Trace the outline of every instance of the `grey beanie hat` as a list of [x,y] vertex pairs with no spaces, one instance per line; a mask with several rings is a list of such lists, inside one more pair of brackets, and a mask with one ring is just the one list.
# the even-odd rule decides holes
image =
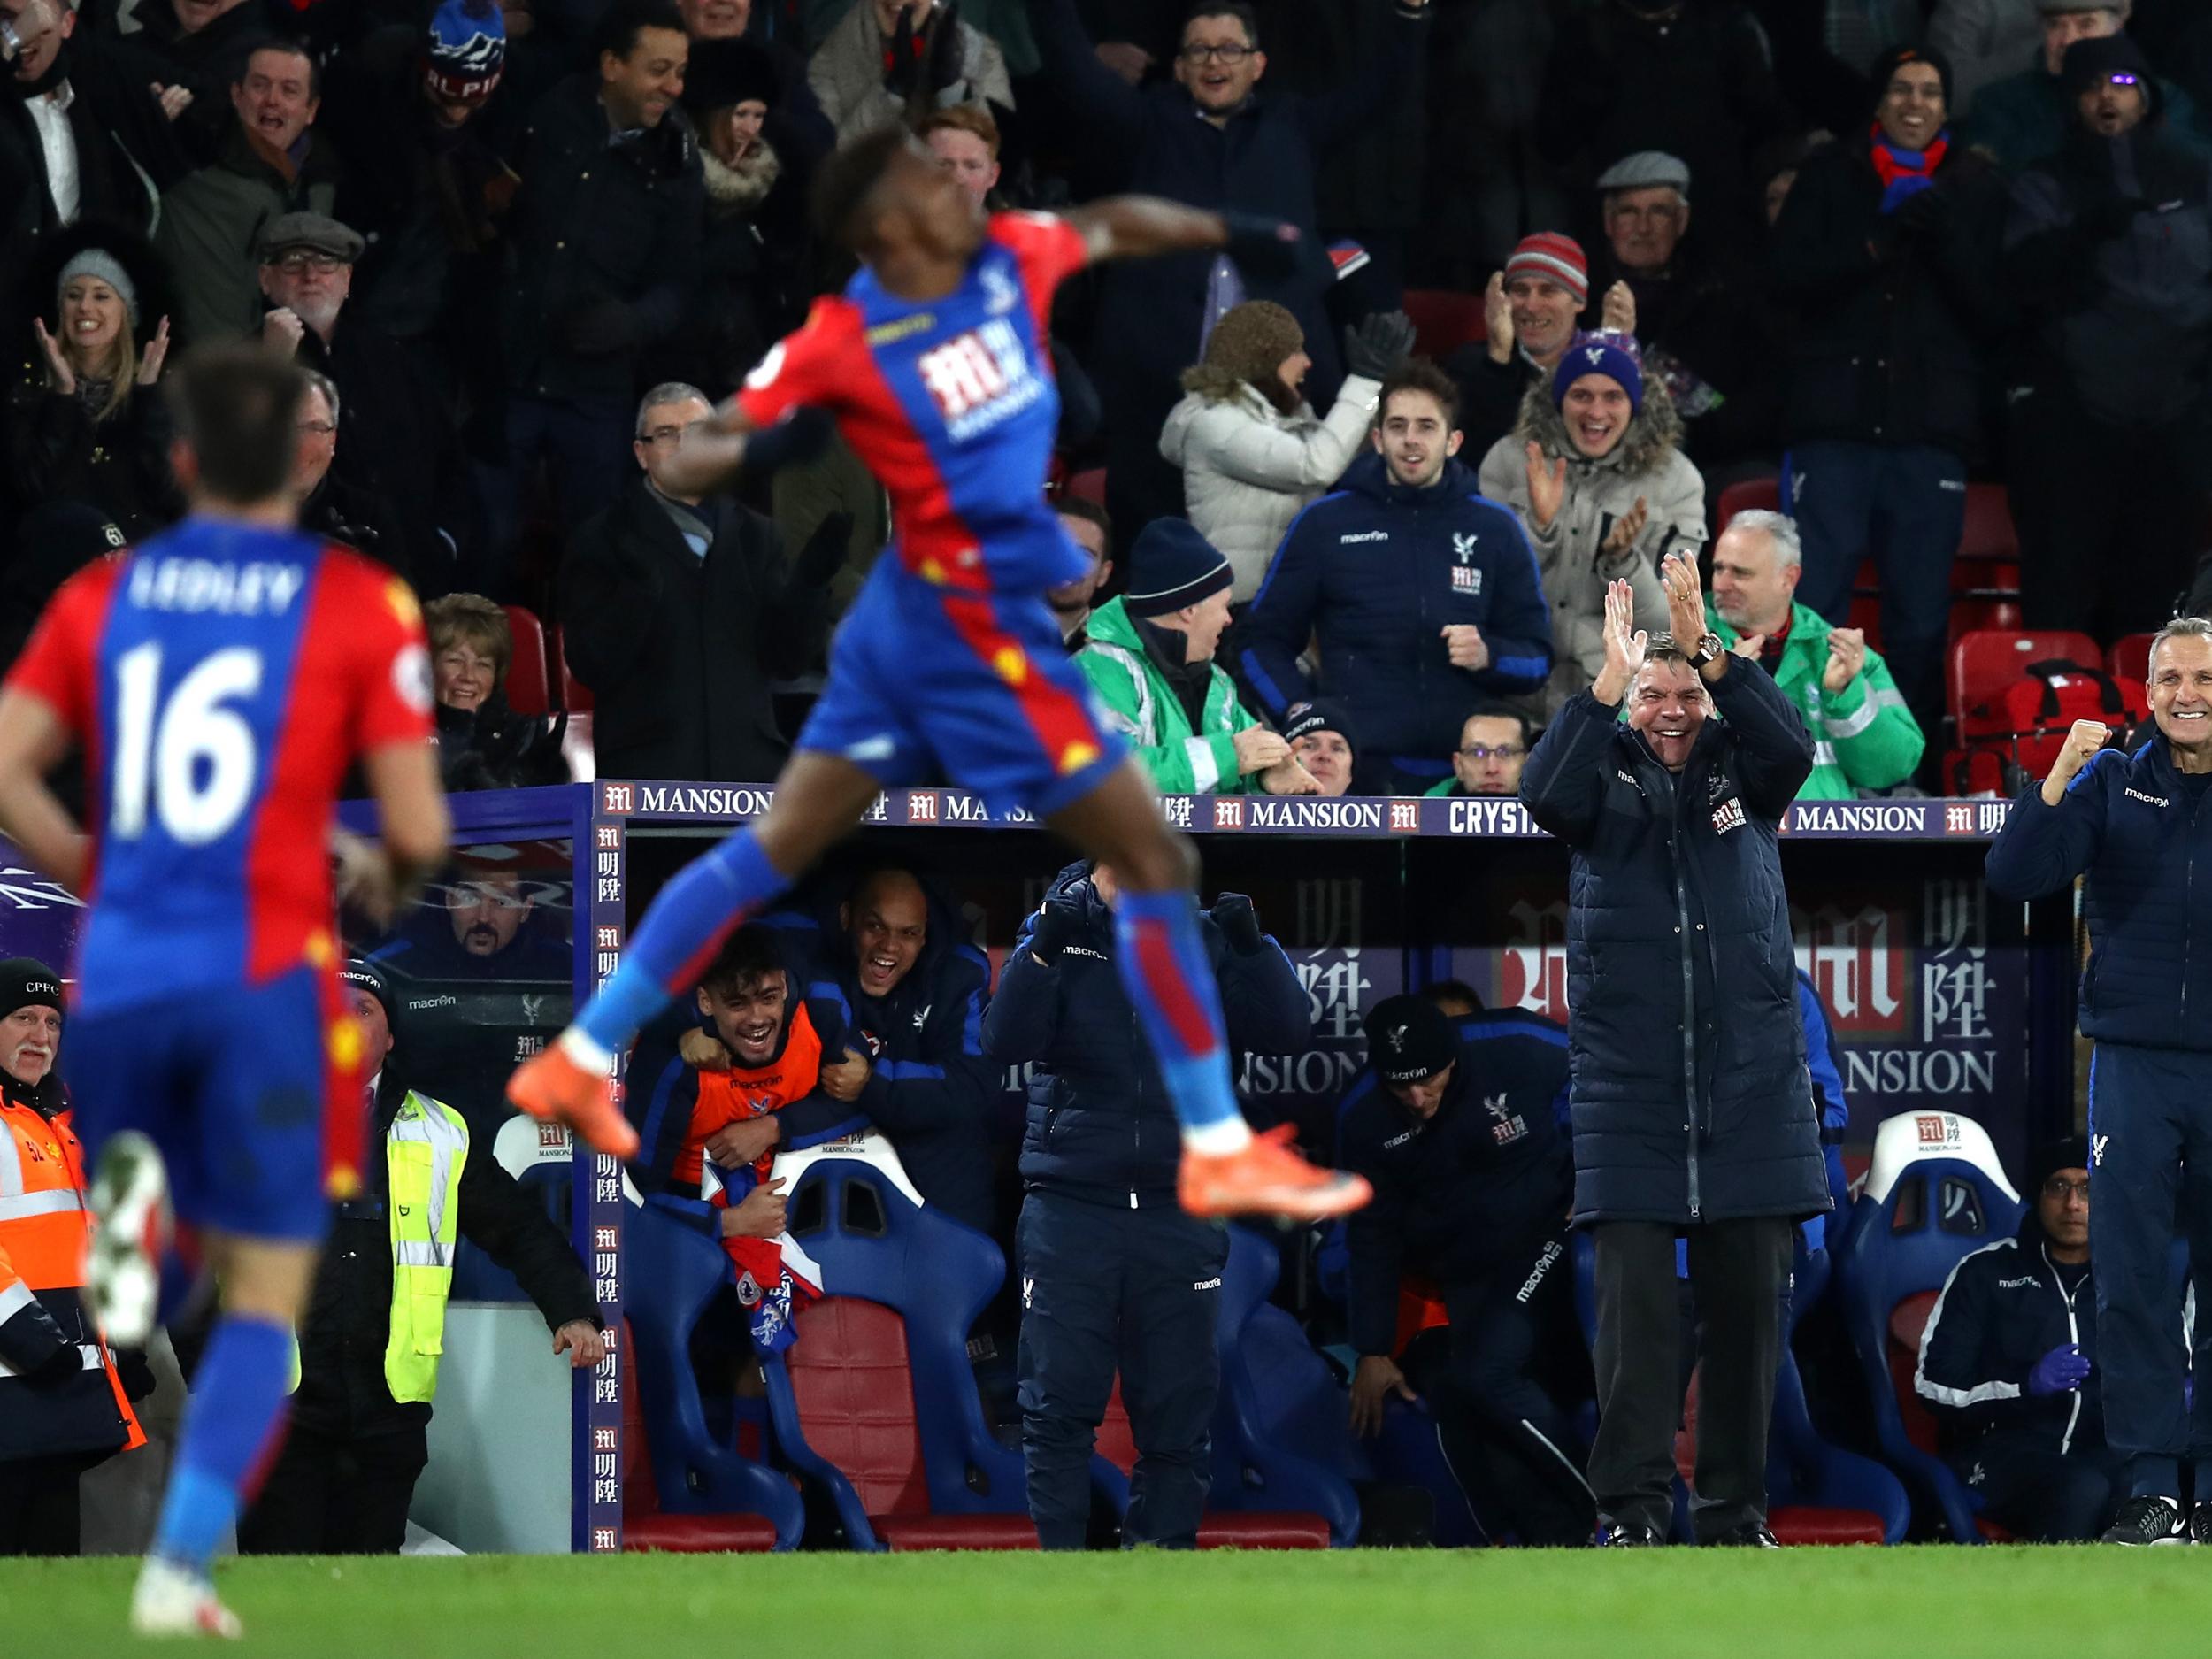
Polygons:
[[64,265],[57,280],[57,304],[70,281],[77,276],[90,276],[107,283],[125,303],[128,322],[134,331],[140,321],[139,300],[135,286],[120,264],[110,252],[96,246],[77,253]]

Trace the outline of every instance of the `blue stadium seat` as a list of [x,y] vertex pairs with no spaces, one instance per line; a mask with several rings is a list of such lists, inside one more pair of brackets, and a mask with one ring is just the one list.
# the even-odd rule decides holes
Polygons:
[[771,1417],[782,1456],[825,1488],[852,1547],[861,1550],[1035,1548],[1021,1457],[991,1439],[966,1354],[970,1327],[1003,1281],[1003,1255],[989,1239],[929,1208],[912,1205],[878,1170],[842,1160],[816,1165],[808,1182],[820,1198],[795,1209],[791,1232],[821,1269],[826,1296],[795,1317],[795,1344],[764,1363]]
[[[626,1402],[634,1396],[648,1455],[641,1470],[634,1457],[625,1486],[625,1548],[630,1549],[713,1550],[795,1548],[801,1536],[804,1510],[788,1479],[719,1443],[709,1431],[689,1356],[690,1336],[703,1311],[730,1279],[729,1258],[714,1240],[650,1203],[629,1208],[625,1217],[629,1349],[620,1359]],[[641,1475],[648,1476],[645,1491],[637,1491]]]
[[2024,1205],[2006,1178],[1989,1137],[1978,1123],[1956,1114],[1922,1112],[1893,1116],[1878,1127],[1870,1173],[1856,1206],[1838,1273],[1843,1314],[1871,1406],[1880,1454],[1933,1509],[1953,1540],[1971,1544],[1984,1540],[1976,1519],[1981,1502],[1938,1456],[1936,1423],[1913,1388],[1921,1332],[1949,1272],[1963,1256],[2014,1234]]

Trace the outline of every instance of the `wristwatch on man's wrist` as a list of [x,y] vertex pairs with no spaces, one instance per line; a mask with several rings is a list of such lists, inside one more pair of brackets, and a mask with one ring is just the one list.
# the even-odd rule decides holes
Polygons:
[[1708,632],[1699,639],[1688,660],[1693,668],[1700,669],[1717,660],[1724,652],[1724,642],[1717,634]]

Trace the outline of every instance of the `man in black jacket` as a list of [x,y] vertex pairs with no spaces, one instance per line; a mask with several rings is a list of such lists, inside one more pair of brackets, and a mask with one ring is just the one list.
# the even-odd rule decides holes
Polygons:
[[1348,1218],[1350,1340],[1361,1356],[1350,1386],[1354,1432],[1378,1433],[1388,1396],[1415,1397],[1394,1352],[1402,1272],[1419,1272],[1440,1286],[1450,1320],[1448,1397],[1432,1401],[1440,1420],[1461,1431],[1469,1418],[1499,1476],[1491,1486],[1505,1521],[1525,1545],[1586,1545],[1592,1535],[1593,1498],[1581,1473],[1582,1449],[1548,1382],[1571,1365],[1588,1377],[1575,1308],[1568,1226],[1572,1163],[1558,1115],[1569,1087],[1565,1033],[1550,1021],[1517,1010],[1453,1022],[1425,998],[1402,995],[1378,1003],[1366,1018],[1370,1059],[1339,1105],[1339,1164],[1369,1177],[1375,1200]]
[[1417,72],[1428,0],[1398,0],[1386,50],[1360,64],[1358,74],[1328,96],[1308,100],[1260,90],[1266,65],[1256,13],[1241,0],[1194,0],[1181,30],[1172,84],[1133,88],[1099,61],[1070,0],[1047,0],[1032,12],[1042,71],[1068,120],[1067,135],[1123,187],[1205,208],[1242,210],[1292,223],[1307,234],[1296,272],[1271,286],[1249,282],[1226,258],[1198,253],[1114,266],[1103,279],[1094,366],[1110,436],[1109,504],[1115,522],[1133,528],[1183,511],[1181,478],[1158,452],[1158,436],[1184,368],[1198,360],[1209,325],[1240,297],[1278,300],[1296,316],[1315,360],[1306,388],[1317,406],[1325,407],[1340,380],[1335,334],[1322,306],[1334,272],[1316,236],[1315,180],[1319,162],[1367,126]]
[[[1018,1365],[1028,1502],[1045,1549],[1081,1548],[1090,1511],[1089,1456],[1118,1371],[1139,1455],[1123,1532],[1126,1541],[1193,1548],[1210,1485],[1210,1427],[1219,1386],[1214,1323],[1228,1243],[1222,1229],[1184,1213],[1175,1195],[1181,1140],[1163,1080],[1114,966],[1116,884],[1111,868],[1075,864],[1062,872],[1010,956],[982,1026],[985,1050],[1002,1064],[1036,1064],[1019,1169],[1026,1190],[1017,1237],[1023,1310]],[[1281,1054],[1302,1049],[1311,1027],[1309,998],[1282,949],[1261,932],[1249,898],[1222,894],[1201,932],[1218,987],[1231,1048]]]
[[1813,741],[1772,680],[1707,633],[1695,565],[1670,555],[1662,570],[1674,636],[1647,640],[1634,630],[1630,584],[1617,580],[1606,595],[1606,662],[1591,687],[1571,697],[1525,763],[1521,794],[1533,820],[1571,848],[1568,955],[1577,1225],[1591,1227],[1595,1245],[1596,1369],[1601,1421],[1588,1470],[1607,1544],[1663,1543],[1671,1515],[1672,1443],[1682,1405],[1675,1240],[1686,1234],[1701,1371],[1695,1518],[1700,1541],[1772,1546],[1765,1524],[1767,1440],[1792,1271],[1794,1224],[1831,1206],[1796,997],[1794,956],[1778,852],[1779,823],[1813,767]]
[[35,233],[89,219],[120,226],[142,235],[152,232],[160,191],[181,178],[187,164],[162,99],[132,61],[89,31],[78,35],[76,10],[63,0],[0,0],[0,12],[22,39],[0,98],[0,233],[19,254]]
[[[238,1528],[240,1550],[248,1554],[396,1554],[403,1542],[411,1491],[426,1461],[430,1398],[421,1386],[421,1348],[403,1350],[394,1341],[395,1246],[388,1208],[388,1158],[373,1155],[363,1161],[365,1191],[338,1205],[299,1340],[300,1373],[282,1452]],[[463,1131],[455,1222],[459,1233],[514,1274],[552,1330],[552,1351],[579,1371],[596,1365],[606,1351],[591,1280],[561,1231],[498,1164],[488,1145],[469,1143]],[[376,1068],[365,1103],[372,1138],[384,1142],[403,1118],[447,1110],[407,1088],[394,1067],[393,1000],[380,972],[357,959],[342,972],[369,1065]]]
[[2025,1210],[2016,1235],[1963,1257],[1947,1279],[1923,1333],[1914,1388],[1938,1417],[1945,1455],[1966,1484],[1983,1494],[1987,1517],[2023,1539],[2041,1542],[2078,1542],[2095,1539],[2114,1517],[2124,1476],[2124,1460],[2106,1444],[2096,1356],[2096,1300],[2091,1280],[2089,1148],[2084,1137],[2073,1137],[2042,1149],[2030,1172]]
[[775,722],[769,683],[806,671],[822,649],[827,625],[827,584],[841,556],[849,523],[841,514],[825,520],[787,575],[779,534],[771,520],[733,501],[671,493],[661,483],[685,428],[709,418],[712,409],[698,388],[673,382],[650,389],[639,408],[634,451],[642,472],[618,501],[577,530],[562,566],[559,585],[565,647],[576,673],[595,695],[594,746],[601,776],[702,781],[765,781],[776,776],[788,749]]
[[[595,30],[595,71],[557,84],[534,109],[515,165],[521,179],[508,227],[509,271],[499,316],[508,386],[502,499],[489,504],[494,515],[513,513],[533,464],[544,456],[563,519],[571,524],[609,506],[621,491],[620,443],[641,347],[669,336],[680,324],[699,266],[704,196],[696,140],[677,104],[689,49],[672,0],[616,0]],[[505,548],[512,518],[495,526],[495,541]]]
[[1882,644],[1901,692],[1924,729],[1935,730],[1940,717],[1941,658],[1947,635],[1950,568],[1963,527],[1967,461],[1978,444],[1986,350],[2005,331],[2011,304],[1995,277],[1995,253],[2001,241],[2003,190],[1993,169],[1955,141],[1946,124],[1951,71],[1939,54],[1899,47],[1875,64],[1876,122],[1871,136],[1849,136],[1806,159],[1770,237],[1769,274],[1774,296],[1798,312],[1785,400],[1785,510],[1798,518],[1805,550],[1799,599],[1838,626],[1847,624],[1856,570],[1870,556],[1880,570]]
[[2083,628],[2103,641],[2160,625],[2185,582],[2204,515],[2207,368],[2212,365],[2212,160],[2170,133],[2147,59],[2130,38],[2118,35],[2075,42],[2063,62],[2077,118],[2063,147],[2016,180],[2006,232],[2006,276],[2034,321],[2033,343],[2009,391],[2008,495],[2022,545],[2022,622],[2029,628]]

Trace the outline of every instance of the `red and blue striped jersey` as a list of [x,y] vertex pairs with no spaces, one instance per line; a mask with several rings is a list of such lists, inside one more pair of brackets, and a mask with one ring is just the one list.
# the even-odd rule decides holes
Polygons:
[[119,1009],[183,993],[263,983],[304,963],[335,965],[335,916],[326,842],[338,789],[357,758],[388,745],[430,741],[430,676],[419,608],[405,582],[357,554],[298,533],[195,518],[74,577],[56,594],[6,683],[50,706],[84,752],[93,850],[76,974],[76,1005],[88,1011]]
[[938,586],[974,593],[1030,594],[1082,577],[1088,569],[1042,495],[1060,409],[1047,345],[1050,306],[1057,284],[1088,261],[1084,235],[1064,219],[1036,213],[996,213],[960,288],[946,298],[914,303],[888,294],[864,267],[841,295],[818,298],[802,327],[770,349],[738,394],[737,403],[755,426],[769,425],[797,404],[818,405],[835,416],[844,438],[890,495],[901,567]]

